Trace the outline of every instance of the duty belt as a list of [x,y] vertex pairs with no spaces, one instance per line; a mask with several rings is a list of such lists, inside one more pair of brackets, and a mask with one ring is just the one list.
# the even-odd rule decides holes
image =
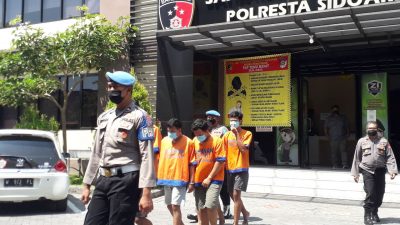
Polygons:
[[117,167],[105,168],[107,167],[100,167],[99,170],[100,175],[107,177],[116,176],[116,175],[120,175],[131,172],[135,171],[139,171],[140,167],[139,165],[133,164],[128,164],[130,165],[126,165]]

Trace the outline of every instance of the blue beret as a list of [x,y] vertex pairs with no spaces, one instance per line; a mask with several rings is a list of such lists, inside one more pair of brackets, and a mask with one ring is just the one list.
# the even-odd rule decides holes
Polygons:
[[126,86],[131,86],[135,84],[136,80],[131,74],[123,71],[117,71],[113,73],[111,72],[107,72],[106,75],[107,79],[118,84]]
[[220,117],[220,113],[218,111],[214,110],[210,110],[206,112],[206,115],[208,115]]

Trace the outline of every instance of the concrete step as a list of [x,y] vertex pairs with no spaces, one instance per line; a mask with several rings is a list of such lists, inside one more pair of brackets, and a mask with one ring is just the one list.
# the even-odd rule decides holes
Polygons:
[[[355,183],[351,175],[349,170],[308,169],[269,167],[268,168],[250,167],[249,178],[248,192],[282,195],[295,196],[300,196],[320,198],[327,198],[349,200],[363,200],[365,197],[365,193],[363,189],[363,182],[361,174],[359,183]],[[389,175],[386,175],[386,192],[383,202],[400,202],[400,177],[393,180],[390,179]]]

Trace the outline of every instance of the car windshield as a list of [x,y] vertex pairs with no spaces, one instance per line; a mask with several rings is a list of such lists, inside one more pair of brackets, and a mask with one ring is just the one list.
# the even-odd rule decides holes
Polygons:
[[[4,136],[0,138],[0,159],[7,161],[8,166],[5,166],[5,168],[39,168],[44,169],[53,167],[59,158],[56,151],[56,148],[52,140],[47,138],[28,136]],[[20,165],[17,165],[19,161]]]

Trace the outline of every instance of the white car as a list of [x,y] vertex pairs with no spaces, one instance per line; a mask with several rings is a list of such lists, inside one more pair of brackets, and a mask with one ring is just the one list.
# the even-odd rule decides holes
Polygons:
[[54,204],[52,208],[58,211],[65,211],[67,207],[67,200],[69,185],[69,180],[66,163],[60,148],[58,140],[54,133],[46,131],[17,129],[5,129],[0,131],[0,202],[20,202],[42,200],[52,200]]

